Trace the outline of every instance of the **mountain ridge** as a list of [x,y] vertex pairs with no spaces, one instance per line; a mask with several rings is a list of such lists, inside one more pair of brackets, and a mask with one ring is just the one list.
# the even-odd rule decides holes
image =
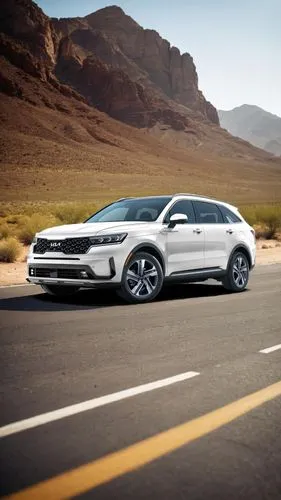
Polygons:
[[233,135],[248,141],[255,146],[263,149],[277,156],[281,156],[281,117],[267,111],[260,107],[255,105],[244,104],[234,108],[231,110],[219,110],[218,112],[220,119],[221,125]]

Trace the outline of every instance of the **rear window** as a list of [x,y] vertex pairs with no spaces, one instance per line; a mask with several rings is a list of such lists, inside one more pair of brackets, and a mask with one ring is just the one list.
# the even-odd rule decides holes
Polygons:
[[219,206],[221,212],[222,212],[224,219],[225,222],[228,223],[237,223],[242,222],[242,221],[237,214],[236,214],[229,209],[224,206]]

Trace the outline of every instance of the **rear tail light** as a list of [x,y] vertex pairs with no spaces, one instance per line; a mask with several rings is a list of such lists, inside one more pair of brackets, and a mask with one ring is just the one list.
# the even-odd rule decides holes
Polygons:
[[256,239],[256,234],[254,229],[252,227],[250,230],[254,238],[255,241]]

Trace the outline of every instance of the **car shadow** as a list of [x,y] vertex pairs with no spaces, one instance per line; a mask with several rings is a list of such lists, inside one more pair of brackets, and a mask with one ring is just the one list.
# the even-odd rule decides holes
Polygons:
[[[11,298],[7,298],[0,300],[0,310],[17,311],[48,312],[67,311],[106,308],[117,306],[130,307],[130,305],[126,303],[116,294],[114,290],[92,290],[88,289],[86,290],[81,290],[76,294],[70,297],[61,298],[42,293],[25,296],[20,296]],[[198,283],[194,284],[179,284],[175,286],[170,285],[166,285],[154,302],[158,302],[208,297],[225,295],[229,293],[219,284],[207,283]]]

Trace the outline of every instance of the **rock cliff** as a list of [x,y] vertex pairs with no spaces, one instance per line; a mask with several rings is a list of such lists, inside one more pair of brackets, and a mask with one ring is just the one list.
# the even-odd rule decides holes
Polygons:
[[[0,42],[1,54],[13,64],[29,74],[53,85],[57,88],[61,86],[67,92],[65,85],[69,87],[69,93],[77,97],[77,92],[91,105],[117,119],[138,127],[152,127],[158,122],[169,126],[175,130],[183,130],[192,125],[193,120],[218,124],[218,116],[215,108],[207,101],[198,89],[198,78],[192,58],[189,54],[181,55],[178,49],[173,47],[156,32],[152,30],[146,30],[141,27],[118,7],[106,7],[84,18],[64,19],[49,19],[38,6],[30,0],[11,0],[1,5],[0,24],[1,31]],[[21,94],[16,82],[7,83],[7,75],[1,74],[2,90]]]

